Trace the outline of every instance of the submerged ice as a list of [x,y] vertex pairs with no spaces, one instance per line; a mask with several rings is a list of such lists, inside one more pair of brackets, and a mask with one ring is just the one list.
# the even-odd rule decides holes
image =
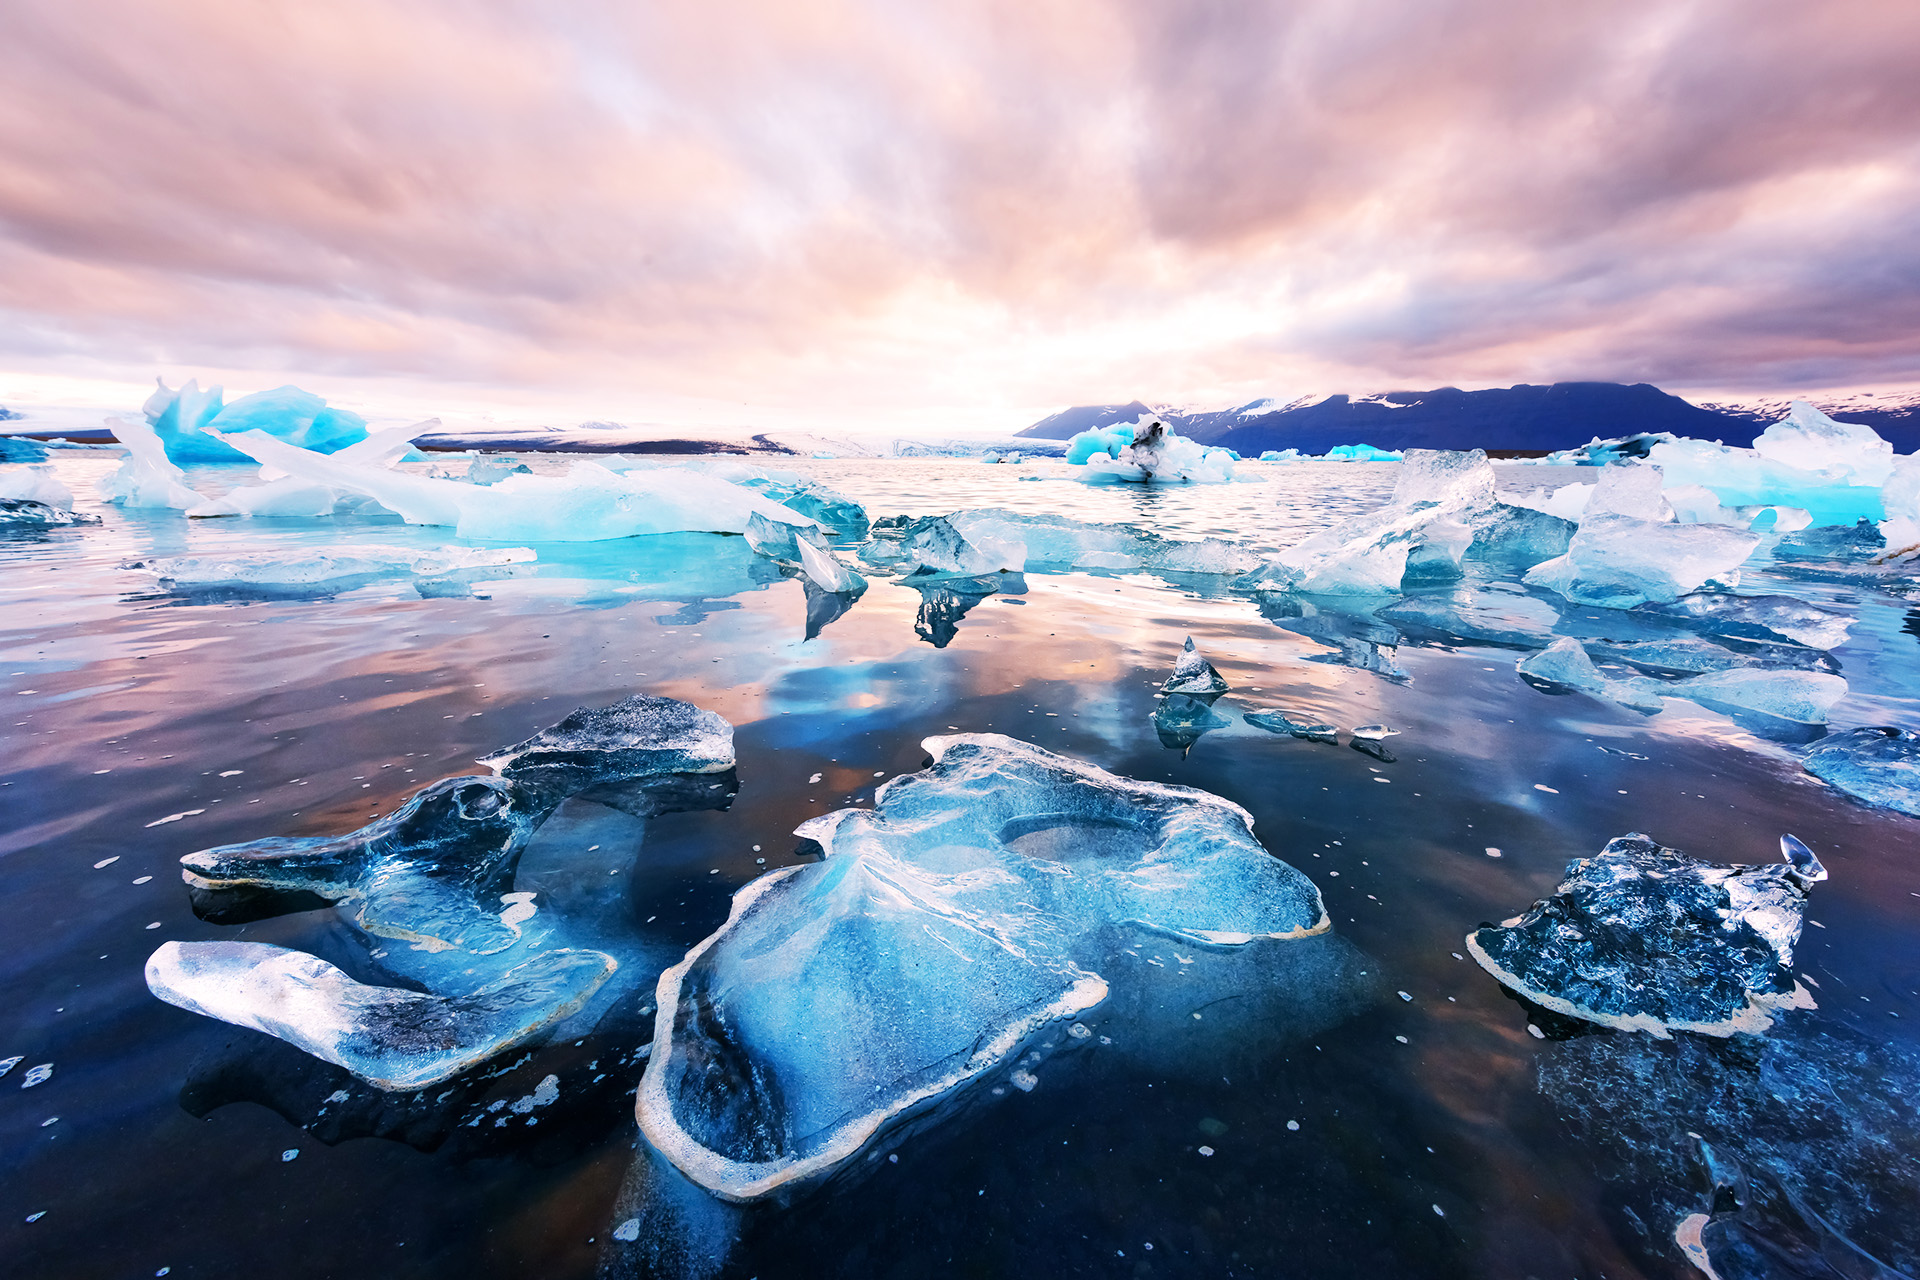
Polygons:
[[1246,812],[1203,791],[1126,779],[999,734],[927,738],[932,767],[885,783],[870,809],[846,809],[809,821],[796,834],[817,843],[824,860],[768,874],[737,892],[727,923],[661,976],[654,1048],[638,1095],[637,1120],[651,1144],[695,1183],[727,1199],[745,1201],[824,1174],[861,1148],[886,1122],[1017,1058],[1032,1034],[1102,1004],[1120,977],[1106,966],[1114,936],[1149,934],[1196,948],[1233,950],[1304,938],[1330,926],[1314,884],[1255,842]]
[[1702,862],[1660,845],[1642,834],[1612,839],[1597,857],[1573,861],[1554,894],[1499,926],[1485,925],[1465,939],[1472,957],[1504,985],[1553,1013],[1662,1038],[1679,1029],[1720,1037],[1765,1031],[1780,1010],[1812,1007],[1812,998],[1793,976],[1793,949],[1800,936],[1808,889],[1828,874],[1810,849],[1791,835],[1780,838],[1784,862],[1761,866]]

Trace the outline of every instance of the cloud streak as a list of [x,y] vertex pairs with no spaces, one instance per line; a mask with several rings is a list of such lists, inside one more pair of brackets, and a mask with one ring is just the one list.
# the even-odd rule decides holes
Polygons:
[[1216,398],[1297,387],[1606,378],[1752,391],[1920,379],[1920,10],[1900,3],[1593,2],[1531,7],[1484,0],[909,5],[721,0],[695,4],[384,2],[278,5],[223,0],[15,0],[0,17],[0,369],[56,372],[220,369],[624,406],[639,414],[780,424],[1018,418],[1034,408],[1111,397]]

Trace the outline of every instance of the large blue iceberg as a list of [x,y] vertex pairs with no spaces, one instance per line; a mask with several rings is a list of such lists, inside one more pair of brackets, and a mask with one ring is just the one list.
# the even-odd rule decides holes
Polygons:
[[218,438],[222,434],[255,430],[319,453],[334,453],[367,437],[367,423],[359,414],[328,406],[322,397],[290,385],[248,395],[223,406],[220,386],[201,391],[195,379],[174,390],[158,379],[158,388],[143,406],[145,417],[163,443],[168,458],[178,465],[248,463],[250,458]]

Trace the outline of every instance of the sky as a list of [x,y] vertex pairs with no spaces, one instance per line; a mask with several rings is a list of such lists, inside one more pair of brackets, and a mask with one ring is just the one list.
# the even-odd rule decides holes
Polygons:
[[1263,396],[1588,379],[1643,381],[1702,396],[1920,384],[1920,5],[1908,0],[1178,0],[861,1],[857,0],[327,0],[8,0],[0,9],[0,399],[137,399],[156,374],[254,390],[292,380],[340,403],[536,420],[902,430],[1017,427],[1069,404],[1126,401],[1222,406]]

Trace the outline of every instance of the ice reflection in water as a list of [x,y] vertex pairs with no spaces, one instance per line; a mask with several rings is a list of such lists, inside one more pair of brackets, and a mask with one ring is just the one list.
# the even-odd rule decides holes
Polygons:
[[[7,735],[0,928],[11,941],[0,1053],[59,1070],[0,1114],[20,1194],[17,1263],[25,1274],[129,1273],[192,1265],[210,1273],[362,1274],[585,1275],[716,1269],[728,1274],[1009,1274],[1150,1267],[1159,1275],[1683,1275],[1679,1220],[1708,1211],[1687,1129],[1886,1264],[1911,1269],[1915,1243],[1895,1153],[1920,1148],[1902,1085],[1920,984],[1912,818],[1862,806],[1805,775],[1795,747],[1716,710],[1669,699],[1657,715],[1523,683],[1513,662],[1565,634],[1610,676],[1680,677],[1708,643],[1747,660],[1845,675],[1830,727],[1916,723],[1915,650],[1901,584],[1840,561],[1761,560],[1741,590],[1788,595],[1856,619],[1830,654],[1716,629],[1712,620],[1573,607],[1491,570],[1386,599],[1247,598],[1213,575],[1044,569],[944,614],[909,584],[882,579],[842,612],[737,539],[704,535],[554,548],[451,599],[393,580],[301,600],[164,593],[131,560],[364,541],[429,549],[447,537],[362,516],[246,523],[107,511],[105,524],[6,545],[0,564]],[[1135,1033],[1059,1045],[1028,1091],[1001,1081],[795,1206],[722,1217],[710,1197],[651,1196],[653,1166],[634,1162],[631,1093],[653,1025],[652,989],[638,983],[562,1025],[547,1047],[420,1097],[382,1095],[278,1042],[170,1011],[145,995],[139,964],[159,939],[243,938],[317,954],[360,981],[379,977],[329,909],[227,926],[197,922],[169,870],[181,854],[260,835],[349,831],[505,741],[636,691],[684,698],[736,723],[742,790],[731,810],[637,818],[581,800],[563,805],[525,848],[514,885],[591,947],[621,937],[636,970],[658,971],[719,927],[732,889],[796,860],[791,830],[923,765],[920,739],[949,732],[1001,731],[1130,777],[1192,784],[1246,807],[1262,841],[1317,883],[1331,913],[1340,961],[1249,982],[1248,1011],[1162,1021],[1141,1010]],[[1795,957],[1822,1007],[1786,1015],[1751,1070],[1688,1037],[1535,1038],[1527,1011],[1464,958],[1461,934],[1550,892],[1565,864],[1626,829],[1718,861],[1759,861],[1791,829],[1831,868]],[[1002,507],[1237,541],[1262,555],[1386,499],[1393,465],[1257,467],[1269,483],[1160,490],[1075,485],[1063,471],[950,463],[797,463],[886,516]],[[1154,731],[1159,689],[1188,633],[1233,686],[1220,726],[1175,752]],[[1296,741],[1238,719],[1261,706],[1338,726],[1392,723],[1394,763]],[[1178,956],[1143,945],[1105,957],[1130,983],[1181,982]],[[1336,986],[1363,1001],[1289,1022],[1259,1000],[1305,1000]],[[62,453],[55,465],[85,506],[98,457]],[[1756,1138],[1799,1109],[1821,1137]],[[1569,1092],[1553,1064],[1578,1058],[1593,1087]],[[1510,469],[1503,490],[1575,479]],[[1615,1131],[1662,1155],[1625,1158],[1607,1144]]]

